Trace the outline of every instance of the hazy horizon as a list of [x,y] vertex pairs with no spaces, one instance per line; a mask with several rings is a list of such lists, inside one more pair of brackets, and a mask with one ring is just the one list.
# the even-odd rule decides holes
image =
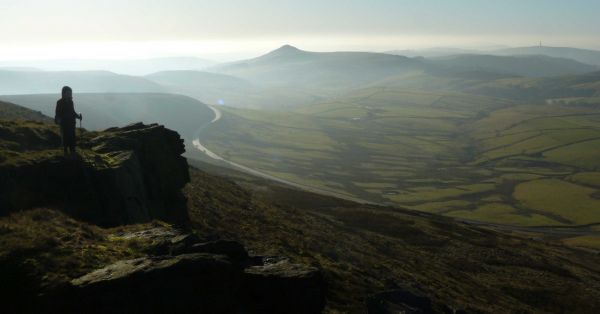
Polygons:
[[297,3],[289,1],[270,2],[265,0],[243,1],[236,0],[210,1],[175,0],[170,2],[133,0],[126,3],[114,0],[106,1],[82,1],[62,0],[49,2],[38,0],[19,1],[11,0],[0,0],[3,9],[0,15],[0,27],[14,31],[0,33],[0,60],[113,59],[143,59],[165,57],[193,56],[221,62],[257,56],[286,44],[314,51],[382,51],[400,49],[418,49],[436,47],[474,48],[494,46],[535,46],[541,41],[545,46],[565,46],[600,50],[600,23],[593,13],[600,11],[600,3],[582,0],[568,2],[531,0],[527,1],[512,0],[495,3],[467,0],[418,2],[382,0],[374,2],[332,0],[325,3],[313,0]]

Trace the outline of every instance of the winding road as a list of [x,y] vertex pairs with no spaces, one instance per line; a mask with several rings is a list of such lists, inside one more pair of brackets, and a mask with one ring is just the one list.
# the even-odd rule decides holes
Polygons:
[[202,130],[203,130],[211,124],[218,122],[223,116],[222,112],[216,106],[206,105],[215,113],[215,118],[209,123],[199,128],[196,132],[192,143],[194,147],[212,159],[225,163],[232,167],[255,176],[259,177],[297,188],[319,194],[331,196],[364,204],[381,205],[381,204],[376,203],[338,192],[316,187],[311,186],[286,180],[272,175],[237,163],[226,159],[222,157],[205,147],[200,141],[199,137]]

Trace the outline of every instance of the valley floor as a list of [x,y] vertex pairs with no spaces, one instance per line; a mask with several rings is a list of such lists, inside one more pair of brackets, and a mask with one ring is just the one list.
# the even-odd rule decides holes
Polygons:
[[[562,103],[527,104],[486,97],[458,94],[409,91],[391,88],[370,88],[324,103],[298,109],[296,113],[245,110],[226,108],[221,119],[207,127],[199,136],[203,146],[221,158],[272,177],[333,195],[380,204],[387,204],[469,220],[500,224],[524,226],[572,226],[599,223],[600,167],[596,146],[600,141],[600,112],[597,106]],[[600,248],[600,239],[587,238],[585,244]]]

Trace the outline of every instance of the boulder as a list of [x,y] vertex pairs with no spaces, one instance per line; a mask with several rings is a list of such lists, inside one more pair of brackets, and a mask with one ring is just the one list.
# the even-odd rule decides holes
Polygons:
[[73,287],[69,292],[65,299],[70,299],[69,304],[57,305],[65,311],[75,313],[230,313],[236,310],[236,295],[241,283],[240,269],[232,264],[226,256],[198,253],[173,256],[149,257],[120,261],[71,281]]
[[325,292],[323,278],[321,272],[316,268],[304,265],[292,263],[285,259],[276,259],[272,264],[268,262],[262,265],[251,266],[245,269],[244,273],[243,286],[245,302],[254,313],[320,313],[325,305]]

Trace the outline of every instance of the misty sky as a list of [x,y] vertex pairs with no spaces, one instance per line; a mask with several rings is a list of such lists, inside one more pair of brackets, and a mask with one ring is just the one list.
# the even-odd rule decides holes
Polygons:
[[224,0],[213,1],[193,0],[77,0],[0,0],[0,59],[47,58],[129,58],[179,55],[213,57],[261,53],[286,43],[312,50],[384,50],[444,46],[458,46],[467,47],[501,45],[533,45],[541,40],[546,45],[579,47],[600,49],[600,1],[594,0],[404,0]]

